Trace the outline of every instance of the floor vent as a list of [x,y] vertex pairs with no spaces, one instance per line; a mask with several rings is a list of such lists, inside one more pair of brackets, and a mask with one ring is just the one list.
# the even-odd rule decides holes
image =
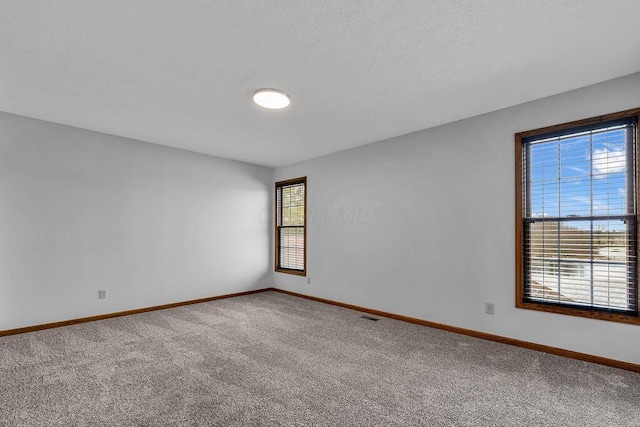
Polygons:
[[365,315],[362,315],[361,318],[373,321],[377,321],[381,319],[377,318],[376,318]]

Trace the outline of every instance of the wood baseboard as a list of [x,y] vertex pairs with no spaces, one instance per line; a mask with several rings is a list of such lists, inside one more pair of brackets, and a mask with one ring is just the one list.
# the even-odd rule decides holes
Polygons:
[[362,312],[424,326],[478,338],[556,355],[574,359],[608,366],[640,373],[640,365],[631,363],[554,347],[501,336],[483,332],[448,325],[382,311],[339,302],[275,288],[273,288],[274,291],[323,303],[337,306]]
[[130,310],[99,315],[69,320],[37,325],[7,330],[0,330],[0,337],[25,333],[54,328],[101,320],[153,311],[206,302],[222,299],[264,292],[272,290],[274,288],[263,288],[265,289],[254,290],[216,296],[167,304]]

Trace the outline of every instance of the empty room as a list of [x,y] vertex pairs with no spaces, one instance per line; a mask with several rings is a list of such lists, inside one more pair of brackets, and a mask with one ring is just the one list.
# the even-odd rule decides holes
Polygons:
[[640,426],[640,343],[639,236],[640,0],[408,0],[404,1],[0,0],[0,426]]

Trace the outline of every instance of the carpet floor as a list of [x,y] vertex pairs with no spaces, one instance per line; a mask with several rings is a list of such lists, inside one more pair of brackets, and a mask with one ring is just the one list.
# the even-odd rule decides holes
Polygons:
[[383,318],[376,322],[361,318],[362,313],[274,292],[267,292],[170,309],[0,338],[0,426],[175,426],[298,425],[365,426],[388,425],[475,426],[640,426],[640,374],[573,360]]

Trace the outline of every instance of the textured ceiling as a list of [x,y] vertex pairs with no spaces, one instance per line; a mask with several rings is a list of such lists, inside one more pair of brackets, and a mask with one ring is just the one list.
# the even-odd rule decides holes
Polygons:
[[[1,0],[0,5],[0,110],[141,140],[269,166],[279,166],[449,122],[640,71],[640,0],[443,0],[283,1],[139,0],[69,1]],[[265,111],[251,102],[251,92],[260,87],[279,87],[292,95],[292,106],[282,111]]]

